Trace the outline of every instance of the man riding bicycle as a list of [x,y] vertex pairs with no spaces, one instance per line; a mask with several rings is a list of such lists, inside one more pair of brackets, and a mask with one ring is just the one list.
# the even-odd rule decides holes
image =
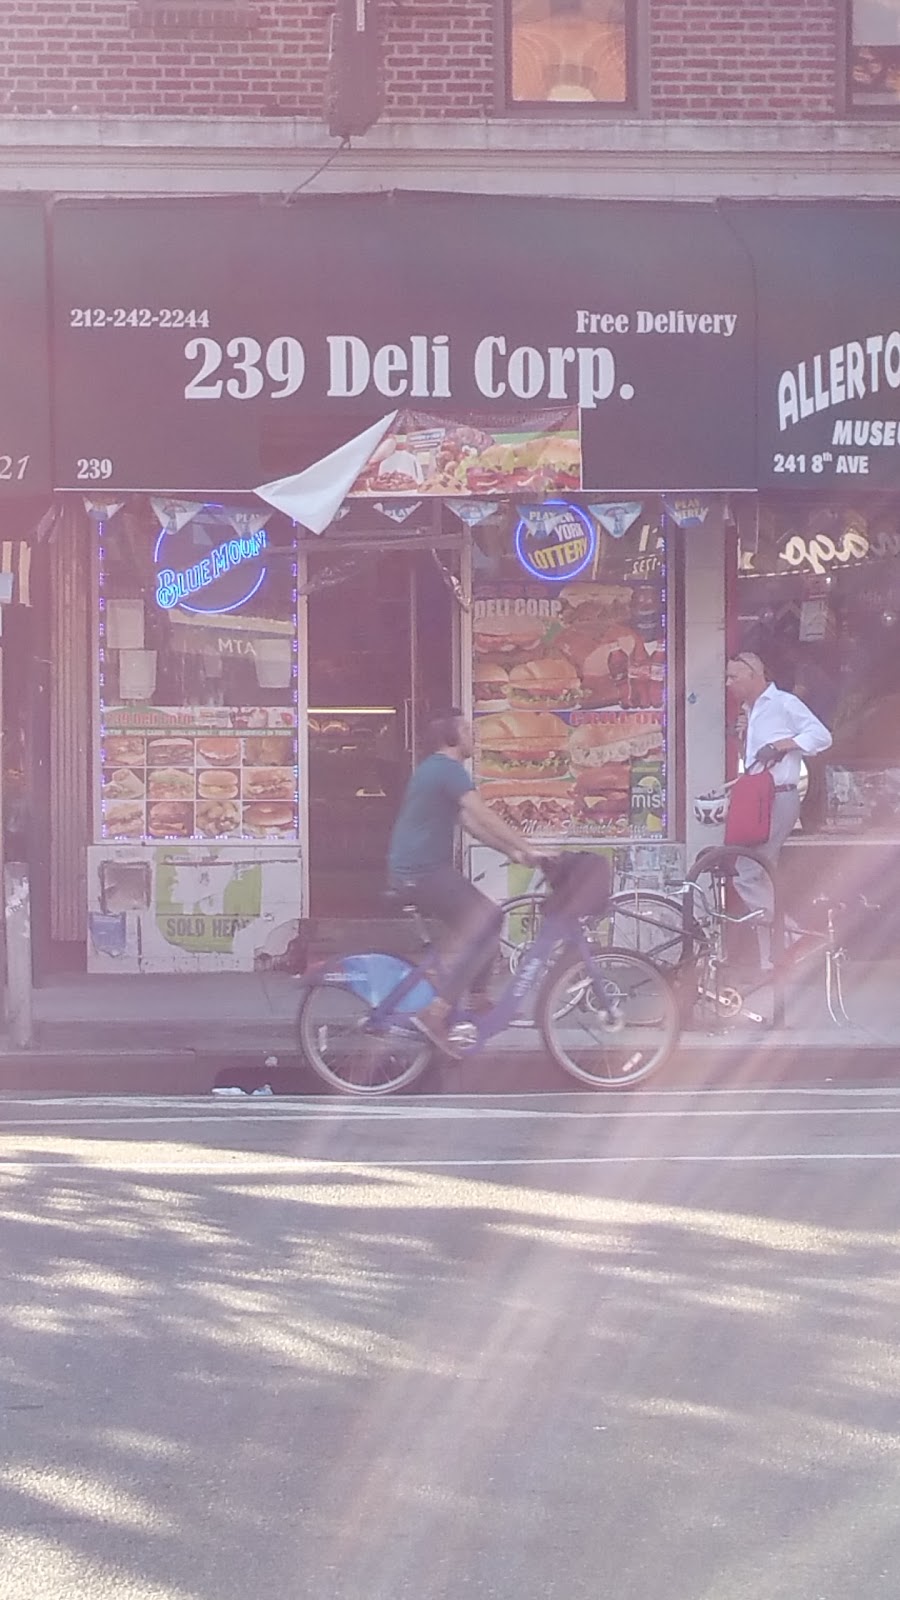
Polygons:
[[418,765],[409,779],[391,835],[388,857],[388,882],[425,916],[441,923],[445,931],[437,950],[440,968],[433,981],[438,995],[414,1018],[416,1026],[442,1048],[448,1044],[448,1017],[468,988],[476,1007],[485,1000],[488,977],[495,958],[502,919],[501,910],[458,871],[453,862],[456,823],[482,843],[498,849],[515,862],[537,865],[540,857],[523,836],[496,816],[480,797],[465,765],[474,751],[472,725],[456,708],[433,718],[427,731],[431,753]]

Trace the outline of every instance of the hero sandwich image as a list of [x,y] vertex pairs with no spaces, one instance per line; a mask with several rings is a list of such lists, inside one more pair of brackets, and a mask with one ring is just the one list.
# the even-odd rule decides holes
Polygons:
[[513,825],[531,831],[539,827],[554,833],[562,833],[572,817],[572,787],[568,756],[568,728],[560,718],[549,712],[512,710],[480,717],[476,723],[477,757],[486,801]]
[[638,717],[612,712],[570,728],[563,716],[544,711],[511,709],[478,717],[476,724],[477,763],[485,800],[506,820],[532,834],[621,836],[629,831],[632,809],[632,790],[636,764],[663,757],[663,733],[660,721],[646,713]]
[[635,592],[630,586],[583,583],[565,585],[553,601],[553,609],[534,614],[516,609],[515,597],[503,597],[477,602],[473,633],[473,699],[476,712],[500,711],[507,708],[590,709],[617,706],[628,709],[662,705],[664,682],[664,653],[661,639],[646,640],[633,621]]

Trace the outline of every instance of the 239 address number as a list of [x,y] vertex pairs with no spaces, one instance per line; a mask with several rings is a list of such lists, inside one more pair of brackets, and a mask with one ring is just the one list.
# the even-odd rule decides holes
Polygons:
[[78,481],[96,482],[109,480],[113,473],[113,462],[109,457],[103,458],[78,458],[76,464],[76,477]]

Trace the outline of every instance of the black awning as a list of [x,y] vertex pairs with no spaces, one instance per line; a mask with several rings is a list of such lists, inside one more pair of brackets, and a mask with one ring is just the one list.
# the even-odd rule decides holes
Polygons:
[[743,243],[753,263],[757,304],[758,487],[864,490],[900,487],[900,207],[895,202],[721,202],[719,210]]

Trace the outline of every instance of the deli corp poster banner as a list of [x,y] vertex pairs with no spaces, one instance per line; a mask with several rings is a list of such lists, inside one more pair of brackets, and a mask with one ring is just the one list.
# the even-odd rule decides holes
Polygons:
[[[185,491],[245,490],[303,470],[394,409],[466,423],[474,414],[479,432],[508,447],[511,433],[527,432],[527,412],[574,414],[580,433],[581,487],[604,489],[749,487],[753,481],[752,274],[745,250],[712,206],[398,194],[379,196],[304,198],[291,205],[253,200],[62,202],[53,209],[57,486]],[[448,493],[472,492],[458,469]]]

